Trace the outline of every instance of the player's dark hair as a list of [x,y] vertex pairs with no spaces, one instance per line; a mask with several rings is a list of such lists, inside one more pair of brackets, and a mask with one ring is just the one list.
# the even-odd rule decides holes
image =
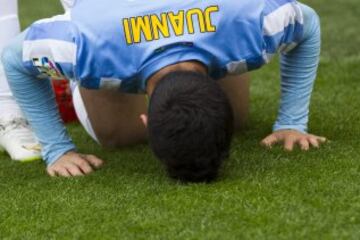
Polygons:
[[194,72],[181,71],[170,73],[163,77],[158,83],[151,97],[148,116],[148,123],[149,139],[150,145],[155,155],[163,162],[170,177],[185,182],[210,182],[216,178],[223,160],[228,157],[233,131],[233,113],[229,101],[217,82],[205,75]]

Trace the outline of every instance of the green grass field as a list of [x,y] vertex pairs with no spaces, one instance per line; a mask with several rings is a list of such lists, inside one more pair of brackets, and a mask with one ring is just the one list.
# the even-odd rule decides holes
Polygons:
[[[359,111],[360,95],[360,41],[359,26],[360,6],[358,0],[307,0],[318,12],[322,19],[323,39],[323,48],[320,69],[312,100],[310,122],[310,131],[327,137],[332,141],[319,149],[304,153],[298,150],[292,153],[285,153],[280,147],[265,151],[258,143],[269,132],[276,115],[279,98],[279,82],[277,61],[252,75],[251,98],[251,117],[246,131],[237,136],[233,144],[231,157],[224,166],[219,181],[210,185],[180,185],[168,179],[164,171],[147,146],[141,146],[113,151],[103,150],[90,139],[79,125],[69,125],[71,135],[81,151],[95,154],[107,160],[106,166],[91,176],[71,179],[52,179],[46,175],[43,163],[20,164],[12,161],[5,155],[0,155],[0,239],[360,239],[360,115]],[[20,0],[22,26],[26,27],[34,20],[63,11],[56,0]]]

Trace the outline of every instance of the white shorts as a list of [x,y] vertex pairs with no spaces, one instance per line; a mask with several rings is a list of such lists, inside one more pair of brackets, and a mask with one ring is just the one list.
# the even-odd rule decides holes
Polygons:
[[78,84],[75,82],[71,82],[72,95],[75,111],[80,122],[85,129],[88,134],[98,143],[99,143],[98,139],[94,131],[83,101],[82,97],[81,96]]

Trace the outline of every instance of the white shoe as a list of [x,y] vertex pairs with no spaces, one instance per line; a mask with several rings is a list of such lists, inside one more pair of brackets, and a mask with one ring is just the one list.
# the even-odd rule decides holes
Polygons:
[[20,117],[21,118],[13,118],[12,120],[4,122],[0,120],[0,151],[6,151],[10,156],[14,160],[24,162],[37,160],[41,160],[41,147],[39,143],[36,139],[28,123],[25,119]]

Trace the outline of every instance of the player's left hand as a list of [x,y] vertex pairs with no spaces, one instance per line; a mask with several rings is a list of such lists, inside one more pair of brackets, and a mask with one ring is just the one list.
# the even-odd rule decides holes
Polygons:
[[279,143],[283,143],[284,147],[284,149],[288,151],[292,151],[295,145],[299,145],[301,149],[302,150],[306,151],[310,149],[310,147],[319,148],[320,144],[324,143],[328,140],[324,137],[322,137],[306,133],[302,133],[298,131],[294,130],[278,130],[280,131],[276,131],[269,135],[261,141],[262,145],[267,147],[270,148],[275,144]]

